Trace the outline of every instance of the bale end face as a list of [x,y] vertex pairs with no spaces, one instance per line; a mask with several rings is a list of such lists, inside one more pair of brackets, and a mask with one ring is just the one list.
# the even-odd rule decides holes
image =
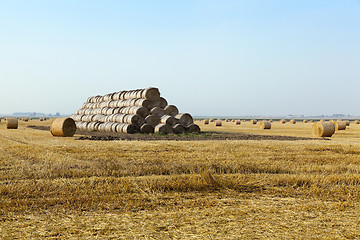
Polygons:
[[14,118],[7,118],[6,121],[6,128],[9,129],[17,129],[18,127],[18,119]]

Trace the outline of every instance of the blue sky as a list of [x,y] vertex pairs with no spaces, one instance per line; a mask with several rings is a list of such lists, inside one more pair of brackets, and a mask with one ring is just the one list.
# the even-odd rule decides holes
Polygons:
[[339,113],[360,115],[359,101],[360,79],[360,0],[309,0],[195,1],[87,1],[73,0],[51,1],[0,1],[0,113],[10,113],[22,111],[69,114],[75,112],[89,96],[152,86],[157,87],[170,104],[174,104],[183,112],[188,112],[194,115],[277,115],[296,114],[315,115]]

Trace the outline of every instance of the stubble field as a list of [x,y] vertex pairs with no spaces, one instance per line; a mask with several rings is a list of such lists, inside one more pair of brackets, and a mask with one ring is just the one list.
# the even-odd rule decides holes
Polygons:
[[312,138],[311,123],[283,124],[274,122],[271,130],[261,130],[247,121],[238,126],[231,122],[219,128],[197,122],[205,134],[213,132],[234,132],[251,134],[301,137],[301,140],[267,140],[188,140],[184,141],[166,140],[102,141],[76,140],[80,135],[69,138],[55,138],[47,131],[27,128],[28,125],[49,125],[48,121],[42,122],[34,120],[27,123],[21,122],[18,130],[6,130],[2,120],[0,124],[0,239],[39,239],[43,238],[64,239],[190,239],[360,239],[360,125],[351,124],[345,131],[336,132],[330,140]]

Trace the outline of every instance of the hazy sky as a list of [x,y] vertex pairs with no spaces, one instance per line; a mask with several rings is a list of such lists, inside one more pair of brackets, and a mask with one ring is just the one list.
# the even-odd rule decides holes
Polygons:
[[0,113],[10,113],[22,111],[69,114],[75,112],[89,96],[152,86],[157,87],[170,104],[175,104],[181,112],[188,112],[194,115],[272,115],[301,114],[310,115],[339,113],[360,115],[360,0],[250,0],[242,1],[226,0],[137,1],[83,0],[39,1],[0,0]]

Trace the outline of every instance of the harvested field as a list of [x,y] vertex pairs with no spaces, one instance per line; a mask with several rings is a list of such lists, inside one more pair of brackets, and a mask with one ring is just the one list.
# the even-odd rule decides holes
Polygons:
[[[6,130],[4,121],[0,123],[0,239],[29,238],[40,239],[44,238],[63,239],[71,238],[100,239],[120,238],[127,239],[272,239],[360,239],[360,141],[360,125],[351,124],[347,129],[336,133],[326,141],[312,137],[312,124],[299,122],[295,124],[284,124],[274,121],[271,129],[265,132],[249,121],[237,126],[231,122],[224,122],[221,127],[196,121],[203,133],[176,136],[146,135],[149,139],[140,134],[132,134],[130,139],[118,134],[78,131],[72,138],[53,138],[48,128],[50,120],[27,122],[20,121],[17,130]],[[87,141],[93,138],[115,138],[110,141]]]

